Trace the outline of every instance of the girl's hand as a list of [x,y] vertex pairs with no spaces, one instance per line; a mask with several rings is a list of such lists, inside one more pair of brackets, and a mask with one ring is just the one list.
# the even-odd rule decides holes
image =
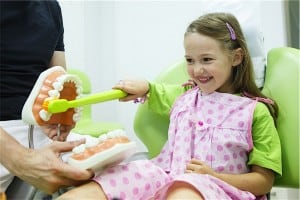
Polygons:
[[205,162],[195,159],[192,159],[187,165],[186,170],[185,172],[187,173],[191,173],[208,174],[214,176],[215,176],[216,172],[206,164],[205,163]]
[[119,89],[129,94],[125,97],[120,99],[120,101],[129,101],[134,100],[140,97],[143,97],[148,93],[149,89],[149,84],[147,80],[139,79],[133,79],[129,80],[122,80],[113,87],[113,89]]

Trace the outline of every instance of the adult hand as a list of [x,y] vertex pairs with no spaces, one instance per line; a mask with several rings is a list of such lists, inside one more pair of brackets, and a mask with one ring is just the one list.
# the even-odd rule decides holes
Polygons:
[[56,124],[53,124],[49,125],[41,126],[42,131],[51,139],[55,141],[65,141],[68,135],[73,128],[74,128],[75,124],[73,125],[65,125],[61,124],[59,128],[60,130],[60,134],[58,134],[58,125]]
[[149,84],[147,80],[139,79],[133,79],[129,80],[122,80],[113,87],[113,89],[120,89],[129,94],[125,97],[120,99],[120,101],[129,101],[137,99],[137,98],[145,96],[149,90]]
[[186,169],[186,171],[184,172],[188,173],[192,173],[207,174],[214,176],[216,172],[206,164],[203,161],[195,159],[193,159],[187,164]]
[[51,144],[41,149],[34,150],[32,149],[28,149],[20,156],[19,160],[15,162],[14,171],[18,177],[39,189],[49,194],[56,192],[59,188],[77,185],[83,183],[93,177],[93,172],[86,170],[82,170],[67,164],[63,162],[60,158],[60,153],[71,151],[74,147],[81,144],[85,142],[83,139],[79,141],[65,142],[59,142],[55,141]]

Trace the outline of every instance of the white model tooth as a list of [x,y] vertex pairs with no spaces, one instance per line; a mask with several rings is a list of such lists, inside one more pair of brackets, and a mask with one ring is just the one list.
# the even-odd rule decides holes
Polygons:
[[77,90],[76,88],[76,93],[79,94],[81,94],[83,89],[81,86],[76,86]]
[[75,153],[75,154],[84,152],[86,148],[85,144],[80,144],[82,145],[77,146],[72,149],[72,152]]
[[56,81],[59,82],[64,82],[65,77],[64,76],[60,76],[56,78]]
[[103,134],[98,137],[99,142],[102,142],[108,139],[107,135],[105,134]]
[[86,141],[86,145],[87,149],[89,147],[94,147],[95,146],[100,142],[96,139],[87,139]]
[[81,113],[82,111],[82,107],[76,107],[78,108],[74,108],[75,113]]
[[80,119],[80,114],[78,113],[74,113],[73,116],[73,120],[74,122],[78,122]]
[[111,131],[107,133],[108,137],[111,138],[115,137],[122,136],[124,135],[124,131],[121,129],[118,129]]
[[49,97],[59,98],[60,96],[60,95],[59,91],[55,90],[49,90],[48,93]]
[[49,97],[46,98],[45,97],[44,102],[47,102],[48,100],[48,102],[54,99],[55,99],[55,98],[49,96]]
[[44,121],[48,121],[52,115],[52,114],[47,112],[47,111],[43,109],[41,110],[40,110],[39,114],[40,118]]
[[59,82],[55,82],[51,85],[53,86],[55,90],[60,91],[64,90],[63,89],[63,83]]
[[119,131],[122,137],[123,136],[127,136],[125,131],[123,129],[119,129]]
[[76,76],[72,76],[72,80],[75,82],[76,86],[82,86],[82,82],[80,78]]
[[115,132],[116,135],[119,136],[125,136],[126,135],[124,130],[120,129],[116,129]]
[[106,134],[108,138],[112,138],[116,137],[115,131],[111,131]]

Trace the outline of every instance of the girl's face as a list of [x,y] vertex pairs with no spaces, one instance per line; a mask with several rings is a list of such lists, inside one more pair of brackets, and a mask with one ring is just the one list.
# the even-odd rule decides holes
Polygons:
[[184,39],[185,56],[187,63],[187,70],[189,75],[195,82],[198,85],[202,92],[209,94],[215,91],[221,92],[232,93],[232,88],[230,88],[230,83],[231,79],[232,69],[235,64],[234,61],[233,56],[229,56],[228,52],[224,51],[218,41],[210,37],[197,33],[188,33]]

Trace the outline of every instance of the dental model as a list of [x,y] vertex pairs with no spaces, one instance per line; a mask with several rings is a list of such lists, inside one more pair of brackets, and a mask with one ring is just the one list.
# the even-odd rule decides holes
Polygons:
[[[55,124],[74,125],[80,118],[81,106],[122,98],[128,94],[120,90],[112,90],[95,94],[81,98],[82,88],[81,80],[75,75],[67,74],[63,67],[55,66],[41,73],[23,107],[22,114],[22,120],[31,125],[37,125],[41,126],[51,124]],[[115,130],[92,140],[88,140],[86,144],[79,145],[73,149],[73,154],[68,161],[69,164],[83,169],[91,169],[95,172],[101,171],[106,166],[121,162],[135,152],[136,143],[129,140],[124,131],[122,130]]]
[[95,172],[101,172],[101,170],[108,166],[110,166],[121,162],[125,159],[131,156],[136,150],[136,142],[130,141],[125,132],[120,129],[116,129],[118,130],[111,131],[106,134],[102,134],[95,140],[89,140],[86,144],[82,144],[72,149],[73,154],[69,157],[68,162],[71,165],[83,169],[91,169]]
[[64,68],[60,66],[52,67],[41,73],[32,90],[23,107],[22,114],[22,120],[27,123],[32,125],[36,125],[57,124],[72,125],[80,119],[80,108],[70,109],[64,112],[60,113],[49,113],[47,107],[47,103],[53,100],[60,99],[72,100],[80,98],[82,91],[82,84],[80,79],[76,75],[67,74]]

